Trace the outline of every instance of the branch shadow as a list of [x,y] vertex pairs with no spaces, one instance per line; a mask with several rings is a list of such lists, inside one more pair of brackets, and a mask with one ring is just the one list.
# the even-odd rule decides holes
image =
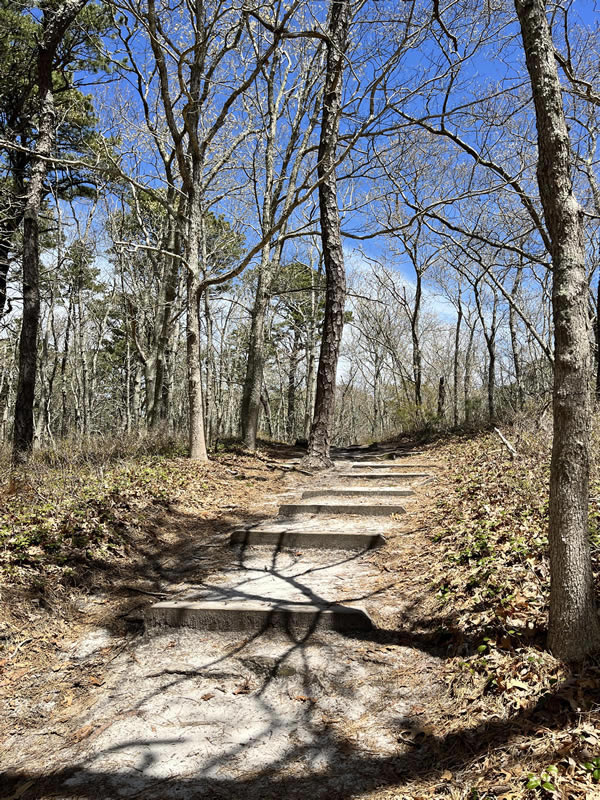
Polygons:
[[[334,732],[322,723],[314,725],[318,744],[295,744],[261,770],[244,776],[218,775],[236,752],[255,745],[253,741],[241,744],[236,749],[208,762],[203,769],[185,776],[158,777],[147,774],[157,763],[158,754],[151,751],[152,747],[178,747],[182,738],[162,739],[133,739],[108,748],[106,752],[115,752],[144,747],[144,757],[133,771],[111,772],[80,764],[58,770],[49,776],[35,769],[8,770],[2,777],[2,789],[9,797],[15,794],[23,800],[41,800],[47,798],[105,800],[115,797],[167,800],[171,798],[225,798],[232,800],[271,800],[279,799],[348,800],[376,790],[393,789],[399,790],[415,779],[439,780],[440,796],[445,796],[448,784],[442,773],[459,771],[494,747],[507,746],[513,738],[542,730],[547,734],[562,727],[566,721],[559,699],[560,686],[542,697],[532,708],[522,709],[506,719],[494,719],[484,724],[439,736],[420,728],[413,718],[397,718],[398,731],[411,729],[413,735],[409,748],[397,754],[382,756],[357,748],[349,737]],[[273,714],[271,734],[277,727],[279,721]],[[304,766],[302,770],[287,769],[298,762]],[[23,787],[31,780],[35,784],[23,792]]]

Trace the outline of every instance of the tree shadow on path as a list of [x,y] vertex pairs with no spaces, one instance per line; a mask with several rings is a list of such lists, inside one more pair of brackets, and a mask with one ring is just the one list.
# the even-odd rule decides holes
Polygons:
[[[133,776],[128,773],[110,773],[88,767],[74,766],[45,776],[32,768],[6,772],[2,777],[2,795],[29,800],[51,798],[67,800],[107,800],[120,797],[150,800],[170,800],[174,798],[227,798],[231,800],[306,800],[349,800],[379,789],[394,788],[402,798],[403,786],[418,778],[439,783],[440,797],[445,796],[449,780],[441,774],[456,771],[485,754],[491,748],[508,746],[513,738],[536,732],[546,734],[561,728],[565,721],[565,714],[561,704],[559,688],[541,698],[533,708],[524,710],[505,720],[495,720],[440,737],[422,730],[409,719],[398,719],[398,729],[412,727],[412,743],[409,749],[396,755],[381,757],[371,752],[359,752],[350,739],[323,729],[319,753],[315,753],[314,745],[299,745],[289,748],[284,755],[257,773],[237,778],[215,776],[216,764],[212,764],[211,776],[200,774],[161,779],[143,774],[152,765],[153,757],[149,750],[145,763],[138,766]],[[156,740],[133,740],[117,746],[122,749],[158,744]],[[325,768],[310,769],[317,754],[327,764]],[[303,762],[306,768],[287,773],[286,766]],[[175,738],[160,744],[176,746],[182,740]],[[30,780],[35,784],[28,789],[21,791]]]

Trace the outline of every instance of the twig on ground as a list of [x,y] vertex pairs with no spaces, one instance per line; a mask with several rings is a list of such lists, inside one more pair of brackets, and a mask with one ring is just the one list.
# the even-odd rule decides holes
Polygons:
[[494,432],[499,436],[501,440],[508,450],[512,458],[519,456],[516,450],[510,442],[508,441],[497,427],[494,427]]
[[287,465],[275,462],[263,456],[262,456],[257,452],[253,454],[258,460],[264,463],[269,467],[276,469],[279,469],[283,471],[295,471],[299,472],[304,475],[313,476],[315,472],[308,470],[304,469],[295,465]]
[[169,592],[156,592],[147,590],[137,587],[129,585],[123,585],[122,588],[130,591],[140,593],[151,596],[158,597],[163,597],[168,596]]
[[22,640],[16,647],[12,653],[8,658],[9,662],[13,658],[24,645],[29,643],[33,641],[33,639],[31,638],[27,638],[23,640]]

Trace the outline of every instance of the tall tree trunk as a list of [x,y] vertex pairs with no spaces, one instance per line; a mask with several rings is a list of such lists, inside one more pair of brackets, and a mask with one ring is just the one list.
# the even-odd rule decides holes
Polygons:
[[496,367],[496,356],[495,331],[487,342],[488,346],[488,370],[487,385],[488,413],[489,423],[494,424],[496,420],[495,393]]
[[[168,257],[163,274],[164,284],[161,288],[160,307],[161,316],[158,331],[155,356],[154,395],[152,402],[152,411],[149,422],[151,428],[155,429],[165,420],[166,414],[164,404],[167,354],[169,339],[173,325],[173,316],[175,303],[177,296],[179,269],[179,260],[174,257]],[[167,241],[167,251],[178,253],[179,237],[172,224]]]
[[178,344],[180,340],[179,331],[179,322],[172,327],[165,353],[165,373],[166,377],[163,382],[163,390],[161,403],[164,417],[167,423],[167,430],[172,433],[175,429],[175,409],[174,405],[175,387],[175,375],[177,359]]
[[6,230],[6,226],[0,230],[0,318],[4,315],[7,297],[7,278],[10,265],[9,255],[12,241],[12,237],[15,233],[11,230]]
[[15,354],[13,349],[10,361],[6,357],[7,346],[4,342],[3,354],[2,377],[0,384],[0,440],[5,441],[7,432],[11,385],[12,378],[14,367]]
[[204,224],[203,215],[196,195],[192,193],[188,208],[188,237],[186,249],[187,271],[187,307],[186,344],[189,424],[188,432],[189,454],[191,459],[208,462],[204,425],[204,415],[200,358],[200,322],[199,305],[201,298],[201,290],[198,276],[200,272],[199,253]]
[[471,398],[472,370],[472,356],[475,325],[469,325],[469,335],[465,352],[464,385],[464,400],[465,422],[468,425],[472,420],[472,402]]
[[439,380],[438,391],[438,396],[437,415],[439,421],[443,421],[445,414],[445,403],[446,395],[445,380],[445,376],[440,376]]
[[135,433],[139,433],[139,424],[141,413],[141,377],[142,367],[137,356],[134,361],[133,368],[132,404],[131,415],[133,428]]
[[243,387],[241,413],[242,436],[245,446],[252,451],[256,450],[256,444],[261,404],[261,394],[263,382],[265,355],[265,322],[273,271],[269,259],[270,248],[266,244],[263,250],[258,275],[258,282],[255,300],[252,313],[246,374]]
[[306,388],[305,405],[303,429],[303,438],[308,442],[312,423],[316,385],[315,354],[316,326],[317,302],[317,292],[315,288],[314,272],[311,268],[311,308],[306,337]]
[[[415,410],[417,424],[422,418],[422,356],[420,344],[420,311],[422,295],[422,277],[420,269],[416,269],[416,283],[414,305],[413,311],[410,315],[412,346],[412,358],[414,389]],[[406,301],[407,309],[409,303]]]
[[[41,202],[43,175],[45,174],[45,162],[38,161],[35,168],[24,218],[23,267],[23,305],[22,322],[19,343],[19,365],[14,424],[13,447],[13,463],[17,464],[25,462],[32,448],[34,435],[34,405],[37,361],[37,343],[40,309],[39,276],[39,223],[38,218]],[[54,129],[54,110],[45,113],[47,120],[40,123]],[[50,150],[50,142],[45,150]],[[39,188],[34,187],[34,183],[39,184]]]
[[[517,397],[517,401],[516,406],[519,411],[523,409],[524,405],[524,397],[521,372],[521,361],[517,327],[516,322],[516,312],[513,303],[509,303],[509,327],[514,368]],[[511,296],[516,303],[522,275],[522,267],[521,264],[518,268],[511,292]]]
[[288,368],[287,405],[286,432],[288,442],[293,443],[295,440],[296,418],[296,386],[297,384],[296,375],[300,350],[300,332],[297,326],[295,327]]
[[490,424],[494,424],[496,419],[495,396],[496,362],[496,342],[497,320],[497,312],[498,298],[497,293],[494,289],[494,299],[492,309],[492,316],[490,324],[489,331],[486,322],[486,318],[483,309],[479,290],[477,284],[473,286],[477,309],[488,351],[487,380],[488,418]]
[[126,338],[125,376],[124,398],[125,406],[125,430],[127,434],[131,434],[131,352],[129,340],[130,339]]
[[328,27],[327,58],[318,159],[319,195],[322,248],[326,274],[326,296],[323,332],[317,376],[315,407],[306,460],[307,465],[318,468],[331,466],[330,451],[331,437],[335,406],[336,374],[343,328],[346,290],[346,280],[337,197],[337,183],[335,169],[341,107],[342,83],[350,17],[350,0],[331,0]]
[[271,407],[268,392],[266,385],[263,385],[263,390],[261,394],[261,403],[263,407],[265,415],[265,419],[267,427],[268,436],[273,439],[273,428]]
[[374,358],[373,389],[373,407],[372,405],[373,415],[371,429],[371,434],[374,441],[376,440],[377,436],[379,413],[379,389],[380,371],[377,354]]
[[37,75],[39,114],[37,143],[27,195],[23,223],[23,307],[21,331],[19,343],[19,368],[15,409],[12,464],[23,463],[31,450],[34,436],[34,405],[37,361],[37,344],[40,310],[39,275],[39,217],[44,191],[44,181],[47,170],[47,158],[51,155],[55,133],[55,114],[52,72],[57,49],[71,23],[85,4],[87,0],[66,0],[50,14],[44,11],[42,40],[37,49]]
[[204,423],[204,415],[202,391],[202,380],[200,362],[200,320],[199,309],[200,297],[199,286],[194,274],[190,271],[187,280],[187,325],[186,329],[187,359],[188,398],[189,408],[189,424],[188,437],[190,458],[202,461],[208,461],[205,438]]
[[156,380],[156,352],[150,352],[144,362],[144,383],[145,405],[145,411],[144,420],[146,429],[151,428],[151,421],[154,415],[153,409],[154,405]]
[[[247,365],[242,396],[241,419],[243,440],[246,447],[252,451],[256,450],[256,444],[260,412],[265,358],[265,323],[271,288],[276,267],[275,260],[271,261],[271,244],[268,240],[262,248],[256,294],[252,314]],[[277,129],[277,104],[275,96],[274,80],[279,58],[273,57],[269,74],[266,96],[268,123],[265,127],[265,184],[262,207],[261,224],[263,235],[271,229],[273,221],[273,209],[275,198],[273,198],[275,145]]]
[[462,307],[460,285],[459,288],[458,307],[455,331],[454,353],[453,368],[453,419],[454,427],[458,427],[459,423],[459,404],[458,395],[459,373],[460,332],[463,314]]
[[212,448],[215,444],[217,420],[216,373],[214,348],[213,333],[213,321],[209,294],[210,290],[207,288],[204,292],[204,314],[206,333],[206,362],[205,401],[206,431],[208,446]]
[[596,352],[596,369],[595,392],[595,401],[597,406],[600,407],[600,275],[599,273],[597,284],[596,316],[595,332]]
[[571,179],[571,151],[553,45],[546,14],[545,3],[540,0],[514,0],[519,19],[536,114],[538,146],[538,186],[551,241],[553,269],[553,310],[555,349],[553,400],[553,441],[550,482],[549,531],[551,584],[548,645],[557,657],[567,660],[579,660],[600,647],[600,624],[596,613],[588,529],[588,498],[590,431],[590,356],[587,307],[588,284],[586,278],[582,210],[574,195]]
[[81,396],[80,400],[82,411],[82,434],[87,435],[89,431],[89,394],[88,390],[89,382],[87,352],[87,346],[84,328],[82,288],[83,276],[80,276],[77,297],[77,338],[79,353],[81,384]]

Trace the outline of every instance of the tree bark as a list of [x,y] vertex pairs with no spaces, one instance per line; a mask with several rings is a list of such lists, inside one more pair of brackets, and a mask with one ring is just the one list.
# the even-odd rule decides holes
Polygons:
[[493,425],[496,419],[495,396],[496,364],[496,345],[498,296],[495,290],[489,332],[487,327],[480,294],[477,283],[473,287],[477,308],[488,352],[487,385],[488,412],[489,424]]
[[330,452],[331,436],[335,406],[336,374],[343,328],[346,290],[346,280],[337,197],[337,183],[335,169],[341,107],[342,83],[350,17],[350,0],[331,0],[328,28],[327,58],[318,159],[319,199],[322,248],[326,274],[326,296],[323,333],[318,368],[315,407],[307,454],[305,461],[308,466],[325,468],[331,466]]
[[[264,243],[261,254],[255,300],[252,312],[248,358],[242,396],[241,417],[242,435],[245,446],[252,451],[256,451],[265,359],[265,321],[276,264],[271,259],[271,243],[269,239]],[[273,57],[267,88],[267,105],[268,123],[265,127],[265,186],[262,207],[261,224],[263,235],[272,228],[274,197],[273,198],[275,145],[277,126],[277,106],[274,91],[274,81],[277,58]]]
[[596,406],[600,408],[600,274],[597,283],[596,317],[595,326],[596,358],[596,370],[595,393],[595,398]]
[[[149,424],[152,429],[156,429],[166,419],[166,410],[164,406],[167,351],[173,324],[174,309],[177,296],[179,269],[179,262],[176,256],[167,257],[163,272],[163,278],[159,300],[159,307],[160,317],[156,339],[154,387],[154,395],[151,406],[151,412]],[[178,252],[179,240],[174,225],[171,221],[166,245],[166,249],[171,252]]]
[[443,421],[445,414],[445,403],[446,395],[445,380],[445,376],[440,376],[439,380],[438,391],[438,397],[437,414],[439,422]]
[[289,443],[293,444],[295,440],[296,420],[296,388],[297,382],[296,375],[301,345],[299,328],[295,326],[289,361],[288,370],[287,403],[286,432],[287,439]]
[[[522,380],[521,362],[518,339],[518,332],[516,324],[516,313],[513,303],[509,303],[509,327],[513,357],[517,398],[516,404],[517,410],[521,411],[524,406],[524,396]],[[522,277],[522,265],[519,265],[511,293],[512,298],[516,301]]]
[[203,223],[202,212],[193,193],[188,210],[189,219],[187,237],[187,318],[186,333],[189,429],[188,433],[189,455],[191,459],[208,462],[204,426],[204,416],[200,359],[200,321],[199,306],[201,295],[199,279],[199,249]]
[[464,402],[465,424],[470,424],[472,420],[473,412],[471,397],[472,371],[472,355],[475,326],[469,323],[469,334],[465,351],[464,386]]
[[[409,315],[411,328],[412,348],[412,359],[414,386],[415,414],[417,425],[422,419],[422,357],[420,345],[420,311],[422,295],[422,275],[420,269],[417,268],[415,258],[414,263],[416,274],[416,283],[415,290],[414,307],[412,311]],[[405,297],[406,308],[408,309],[408,303]]]
[[210,299],[210,291],[207,287],[204,292],[204,314],[206,338],[205,378],[205,426],[207,443],[209,448],[214,447],[215,441],[215,432],[217,416],[217,412],[216,405],[217,401],[216,394],[214,346],[213,337],[213,323]]
[[271,407],[267,388],[265,383],[263,385],[263,390],[261,394],[261,403],[264,410],[268,436],[272,439],[273,437],[273,428]]
[[21,331],[19,343],[19,369],[15,410],[12,460],[15,465],[25,462],[32,448],[34,435],[34,406],[37,363],[37,342],[40,312],[39,269],[39,216],[44,190],[43,186],[47,170],[47,159],[51,154],[55,136],[55,114],[52,71],[57,50],[67,30],[88,0],[65,0],[50,16],[44,13],[42,39],[37,49],[37,75],[39,112],[38,135],[31,176],[28,188],[23,223],[23,309]]
[[586,279],[582,211],[574,195],[571,179],[571,151],[552,39],[543,0],[515,0],[515,7],[519,19],[536,114],[538,146],[537,179],[547,227],[550,235],[553,270],[553,287],[552,294],[555,348],[553,399],[553,422],[554,432],[550,478],[549,533],[551,582],[548,644],[554,655],[565,660],[579,660],[600,647],[600,626],[596,611],[588,532],[588,502],[590,427],[590,355],[587,307],[588,284]]
[[458,395],[459,373],[460,332],[463,314],[461,296],[461,290],[459,285],[458,307],[455,331],[453,370],[453,419],[454,427],[458,428],[459,422],[459,404]]
[[265,355],[265,322],[270,291],[273,275],[273,268],[270,262],[270,248],[268,242],[263,249],[259,270],[257,290],[252,314],[247,365],[242,397],[241,414],[242,435],[245,446],[252,451],[256,450],[258,428],[261,405],[261,394],[263,382]]
[[311,268],[311,307],[306,336],[306,391],[303,430],[303,438],[308,442],[309,437],[312,424],[316,386],[315,356],[315,352],[317,333],[317,326],[316,319],[318,302],[316,289],[314,283],[314,272]]
[[84,330],[84,322],[82,292],[83,275],[80,274],[77,295],[77,340],[79,352],[79,364],[81,380],[81,400],[80,400],[82,411],[82,431],[83,435],[87,435],[89,431],[89,394],[88,389],[89,381],[86,338]]

